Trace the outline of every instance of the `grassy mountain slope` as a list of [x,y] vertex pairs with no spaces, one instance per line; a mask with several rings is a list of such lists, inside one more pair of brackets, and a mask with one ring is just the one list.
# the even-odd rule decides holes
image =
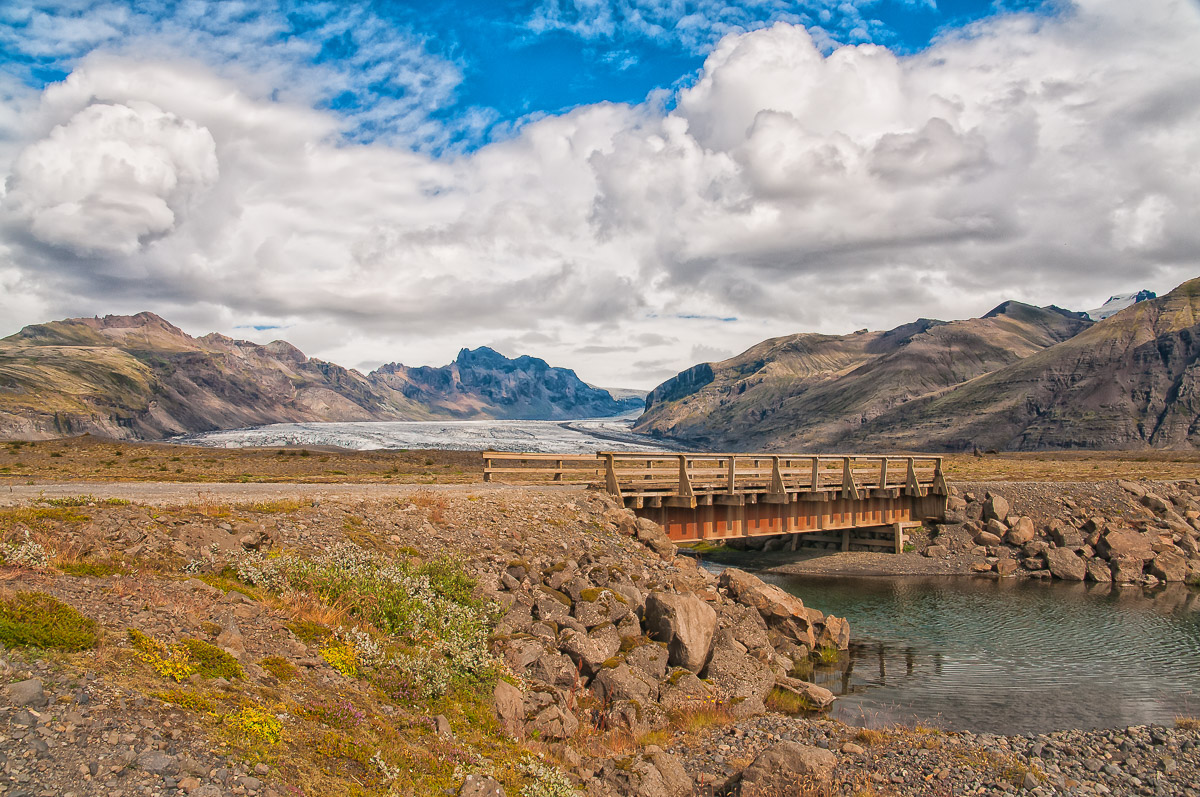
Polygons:
[[[861,428],[906,403],[940,393],[1071,338],[1092,323],[1073,313],[1007,301],[982,318],[948,322],[925,319],[885,332],[862,332],[847,336],[797,335],[769,340],[728,361],[693,368],[656,389],[637,429],[656,434],[682,437],[716,447],[738,449],[810,450],[837,447]],[[707,381],[693,375],[708,372]]]

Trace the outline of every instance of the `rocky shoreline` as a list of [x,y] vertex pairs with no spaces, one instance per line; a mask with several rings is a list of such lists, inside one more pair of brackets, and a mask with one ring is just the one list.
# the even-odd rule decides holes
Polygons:
[[[798,677],[807,659],[847,648],[849,626],[739,569],[713,575],[676,551],[660,530],[595,492],[482,487],[355,494],[347,488],[321,499],[223,503],[219,487],[194,501],[133,504],[118,498],[58,498],[0,509],[4,537],[3,598],[34,592],[51,596],[97,625],[97,647],[64,654],[12,646],[0,663],[7,686],[0,707],[0,793],[4,795],[270,795],[327,793],[358,782],[364,794],[392,793],[404,782],[411,793],[540,795],[845,794],[1196,794],[1200,724],[1008,737],[897,727],[870,731],[821,717],[833,694]],[[355,573],[375,561],[428,562],[449,556],[475,583],[473,600],[498,607],[486,654],[509,672],[480,696],[421,698],[369,649],[387,635],[354,636],[336,605],[273,587],[270,561],[329,562],[333,550]],[[139,639],[161,640],[163,653],[187,642],[236,664],[237,677],[194,674],[177,684],[156,674]],[[933,546],[998,514],[997,492],[964,497],[966,519],[938,530]],[[279,722],[279,739],[250,745],[227,728],[257,706]],[[1105,515],[1108,532],[1156,533],[1175,518],[1133,498],[1151,514]],[[1021,513],[1007,528],[1053,527],[1040,502],[1014,494]],[[1191,526],[1188,486],[1153,489]],[[1080,531],[1102,502],[1086,505],[1058,490],[1079,509],[1062,522]],[[974,544],[947,557],[981,558]],[[1135,493],[1113,484],[1123,507]],[[397,769],[405,760],[426,774]]]
[[767,537],[733,541],[729,548],[704,551],[702,558],[784,575],[981,575],[1153,586],[1173,582],[1200,584],[1200,479],[1184,481],[1120,481],[1067,483],[967,483],[953,487],[945,520],[909,531],[903,555],[857,551],[842,553],[830,544],[801,545],[797,552],[784,551],[785,537]]

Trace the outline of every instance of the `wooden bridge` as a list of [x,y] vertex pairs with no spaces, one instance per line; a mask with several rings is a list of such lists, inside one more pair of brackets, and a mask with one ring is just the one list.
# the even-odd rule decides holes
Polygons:
[[[597,484],[637,514],[659,523],[674,541],[690,541],[803,534],[805,541],[834,543],[849,551],[851,544],[900,551],[905,527],[944,517],[948,491],[939,456],[696,454],[602,452],[594,455],[520,454],[484,451],[484,481],[541,481]],[[793,536],[790,545],[795,549],[799,536]]]

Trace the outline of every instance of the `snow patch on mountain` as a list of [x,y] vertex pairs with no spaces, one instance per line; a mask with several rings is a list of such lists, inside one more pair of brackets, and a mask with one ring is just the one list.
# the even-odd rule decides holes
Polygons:
[[1112,296],[1100,307],[1085,312],[1093,321],[1100,321],[1111,316],[1136,303],[1150,299],[1157,299],[1155,291],[1142,290],[1135,293],[1119,294]]

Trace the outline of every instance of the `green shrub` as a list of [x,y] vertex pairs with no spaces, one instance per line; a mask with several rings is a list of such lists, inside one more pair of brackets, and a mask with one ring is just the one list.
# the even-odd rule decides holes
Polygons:
[[127,633],[133,646],[139,653],[139,658],[151,666],[158,674],[180,682],[195,674],[210,678],[222,677],[230,680],[242,677],[244,673],[236,659],[210,643],[189,637],[176,644],[169,645],[145,634],[138,630],[130,628]]
[[[389,660],[390,665],[411,677],[416,692],[426,697],[435,697],[454,684],[493,680],[501,665],[489,652],[488,636],[495,619],[494,607],[471,597],[475,584],[458,562],[442,559],[418,565],[389,559],[353,545],[341,545],[312,560],[289,555],[271,558],[247,552],[237,564],[238,577],[278,593],[287,590],[307,594],[327,605],[343,608],[354,625],[374,628],[388,636],[383,645],[403,652]],[[328,641],[322,646],[330,651],[340,671],[351,674],[374,666],[365,648],[371,640],[365,638],[352,641],[359,658],[352,666],[341,647]],[[294,623],[290,627],[297,636],[312,644],[318,634],[328,638],[328,630]]]
[[204,677],[220,677],[230,680],[243,677],[244,673],[237,659],[219,648],[209,643],[198,639],[189,638],[182,640],[181,644],[188,652],[190,657],[194,664],[195,672]]
[[42,592],[19,592],[9,598],[0,599],[0,642],[13,646],[27,646],[68,651],[77,651],[95,647],[98,642],[97,624],[68,605]]
[[299,676],[298,670],[285,658],[280,656],[271,656],[263,659],[259,662],[259,666],[271,674],[281,682],[287,682],[293,680]]

